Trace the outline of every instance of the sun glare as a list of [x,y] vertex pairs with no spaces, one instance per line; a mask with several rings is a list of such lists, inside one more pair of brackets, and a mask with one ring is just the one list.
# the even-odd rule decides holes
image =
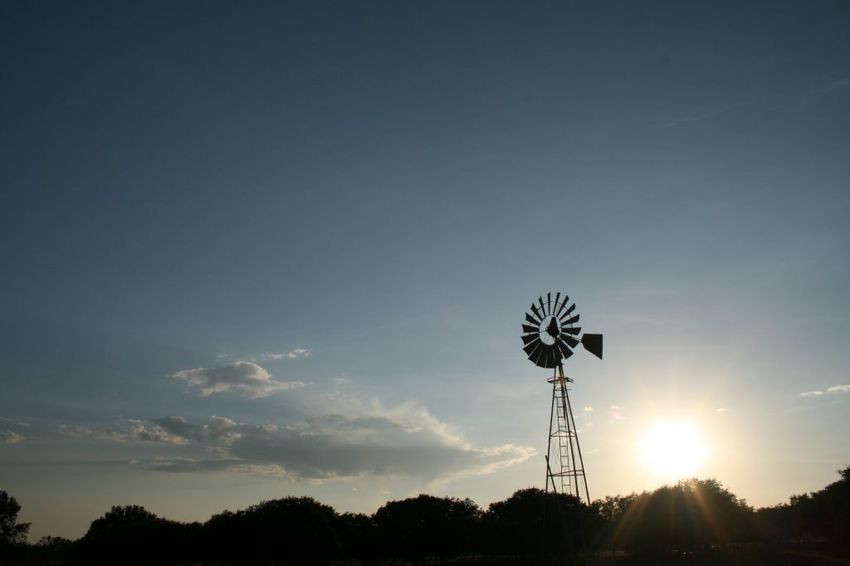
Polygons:
[[638,456],[645,467],[656,480],[671,482],[696,475],[706,455],[707,448],[701,436],[692,423],[684,421],[658,421],[641,437],[636,446]]

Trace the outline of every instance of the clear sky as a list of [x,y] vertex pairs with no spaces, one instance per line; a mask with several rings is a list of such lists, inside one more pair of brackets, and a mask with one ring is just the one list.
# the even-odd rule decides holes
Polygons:
[[372,512],[385,501],[424,492],[472,498],[484,506],[528,485],[542,487],[550,392],[546,371],[529,364],[520,348],[520,323],[531,300],[548,291],[566,291],[576,302],[585,330],[605,334],[605,360],[580,352],[568,361],[592,498],[654,488],[674,470],[646,463],[675,457],[648,432],[665,426],[701,448],[686,472],[716,479],[757,507],[831,483],[850,461],[850,10],[847,2],[443,2],[3,2],[0,13],[0,487],[18,499],[35,538],[46,534],[77,537],[112,504],[138,504],[174,520],[205,520],[213,513],[288,495],[310,495],[341,510]]

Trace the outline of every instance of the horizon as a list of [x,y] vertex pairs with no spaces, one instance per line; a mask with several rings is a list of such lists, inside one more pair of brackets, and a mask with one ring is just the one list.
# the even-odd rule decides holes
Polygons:
[[4,56],[0,105],[0,254],[3,264],[0,311],[0,487],[18,500],[34,541],[44,535],[77,538],[112,505],[137,504],[171,520],[188,521],[290,495],[312,497],[341,511],[373,513],[383,502],[422,493],[471,499],[483,507],[526,487],[543,487],[551,372],[531,364],[522,350],[521,325],[529,304],[547,291],[566,293],[576,303],[583,331],[605,335],[602,361],[579,348],[566,364],[591,499],[640,492],[687,477],[713,478],[757,509],[820,489],[850,463],[850,260],[850,43],[846,2],[792,2],[575,6],[552,2],[306,3],[11,4],[0,7],[0,48]]

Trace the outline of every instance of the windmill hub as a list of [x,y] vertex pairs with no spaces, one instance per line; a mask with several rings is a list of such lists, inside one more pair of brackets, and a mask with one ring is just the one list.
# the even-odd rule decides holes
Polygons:
[[554,316],[549,319],[550,321],[546,331],[547,334],[554,339],[557,338],[560,333],[560,329],[558,325]]

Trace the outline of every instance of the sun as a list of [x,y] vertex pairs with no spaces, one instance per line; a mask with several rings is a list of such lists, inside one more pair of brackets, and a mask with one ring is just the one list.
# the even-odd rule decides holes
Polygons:
[[670,482],[695,476],[699,470],[705,458],[707,451],[706,445],[697,429],[690,421],[672,421],[660,420],[647,430],[637,443],[636,448],[639,459],[654,478],[661,481]]

